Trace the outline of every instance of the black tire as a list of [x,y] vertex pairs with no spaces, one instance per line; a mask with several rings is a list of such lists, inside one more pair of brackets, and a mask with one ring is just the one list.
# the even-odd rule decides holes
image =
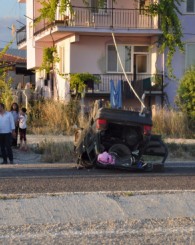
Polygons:
[[122,144],[115,144],[109,148],[108,152],[111,153],[115,153],[119,156],[117,157],[123,157],[127,155],[131,155],[131,151],[126,145]]

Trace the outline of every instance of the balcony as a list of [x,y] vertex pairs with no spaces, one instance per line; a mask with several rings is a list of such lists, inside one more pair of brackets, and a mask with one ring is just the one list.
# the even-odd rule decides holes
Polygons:
[[[50,31],[46,32],[51,27],[53,28],[52,33],[59,33],[53,36],[55,41],[62,38],[71,33],[91,32],[96,33],[109,33],[113,31],[117,32],[137,34],[152,34],[157,35],[161,33],[159,26],[159,22],[158,17],[152,17],[152,16],[143,14],[143,10],[137,9],[125,9],[107,8],[97,9],[86,7],[73,7],[73,12],[69,12],[62,14],[56,12],[56,18],[54,22],[49,22],[45,20],[41,20],[40,22],[37,22],[37,17],[34,21],[34,24],[32,28],[32,32],[35,37],[42,33],[42,37],[47,37],[45,36],[50,35]],[[17,31],[17,44],[20,45],[26,41],[26,27],[23,27]]]
[[26,41],[26,26],[24,26],[18,30],[17,31],[17,44],[18,46],[24,44]]
[[[128,74],[127,76],[137,94],[138,94],[141,98],[144,93],[148,95],[159,95],[163,94],[164,89],[163,82],[163,75],[161,74]],[[97,84],[92,81],[87,82],[86,85],[86,93],[89,94],[109,94],[110,92],[110,81],[113,80],[115,85],[116,85],[118,81],[122,81],[122,92],[124,97],[129,98],[134,98],[135,96],[130,87],[124,75],[122,74],[93,74],[98,77],[101,82]]]
[[[127,9],[105,8],[101,8],[97,9],[86,7],[73,7],[73,12],[67,12],[63,14],[57,13],[55,21],[52,23],[42,20],[41,22],[34,24],[34,35],[37,35],[42,32],[46,30],[52,26],[62,26],[66,27],[63,30],[68,32],[73,31],[82,31],[84,27],[86,32],[87,29],[99,30],[103,29],[104,31],[113,29],[118,30],[124,30],[127,32],[131,30],[141,31],[147,34],[147,30],[159,30],[158,17],[151,17],[153,16],[143,14],[143,10],[137,9]],[[33,21],[36,22],[36,19]],[[80,28],[79,30],[76,28]]]

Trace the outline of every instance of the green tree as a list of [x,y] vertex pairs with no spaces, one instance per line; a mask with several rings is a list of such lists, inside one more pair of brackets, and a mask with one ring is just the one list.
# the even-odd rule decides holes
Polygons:
[[193,66],[186,71],[180,82],[177,93],[176,102],[179,107],[183,112],[187,113],[188,116],[191,121],[192,125],[195,124],[195,66]]
[[[11,88],[12,80],[11,78],[7,77],[7,72],[9,71],[10,67],[3,61],[1,61],[0,64],[0,98],[1,102],[3,102],[7,108],[9,108],[13,100]],[[0,53],[0,60],[3,57],[13,42],[14,41],[10,41],[3,49]]]
[[6,71],[0,78],[0,91],[1,103],[2,101],[5,105],[7,109],[10,108],[11,104],[13,101],[13,97],[11,89],[12,80],[11,78],[7,79],[6,78]]
[[182,53],[184,50],[184,44],[182,41],[183,34],[182,32],[182,28],[180,20],[178,16],[182,14],[179,10],[179,7],[183,1],[184,0],[160,0],[160,1],[152,3],[146,8],[146,13],[150,14],[150,15],[154,16],[158,15],[160,19],[160,27],[162,31],[162,35],[160,35],[158,42],[159,42],[160,48],[160,53],[164,52],[166,48],[168,49],[166,64],[168,70],[168,74],[172,77],[174,77],[173,73],[172,62],[173,57],[177,49],[179,49]]

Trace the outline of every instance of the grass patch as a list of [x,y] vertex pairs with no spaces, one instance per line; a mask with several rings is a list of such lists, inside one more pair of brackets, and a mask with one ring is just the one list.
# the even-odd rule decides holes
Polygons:
[[135,195],[131,192],[126,192],[125,191],[124,196],[127,196],[130,197]]
[[195,158],[195,144],[182,144],[170,143],[165,144],[167,145],[169,153],[168,159],[183,160],[194,160]]
[[74,146],[72,142],[56,142],[45,140],[38,144],[37,147],[33,150],[37,153],[42,154],[42,159],[40,159],[44,162],[51,163],[59,162],[57,163],[66,163],[75,162]]
[[79,125],[78,119],[80,111],[80,107],[79,102],[80,101],[72,100],[67,104],[64,104],[63,102],[51,100],[42,100],[44,101],[39,101],[30,106],[29,105],[28,114],[28,133],[39,134],[45,134],[43,135],[50,134],[70,134],[73,132],[74,128],[75,125]]
[[17,199],[21,199],[22,197],[18,195],[0,195],[0,200],[6,200]]
[[[73,142],[57,142],[45,140],[37,144],[36,148],[31,149],[35,152],[42,155],[42,162],[53,163],[75,163],[76,161],[76,157],[74,151],[74,147]],[[195,144],[166,143],[169,152],[167,160],[178,160],[193,161],[195,158]],[[150,162],[160,162],[162,161],[162,157],[149,156],[145,155],[144,157],[145,161]]]
[[188,118],[186,114],[176,110],[169,108],[157,108],[153,114],[153,133],[163,135],[164,137],[181,138],[194,138],[195,136],[194,132],[193,132],[192,128],[189,127],[190,123]]

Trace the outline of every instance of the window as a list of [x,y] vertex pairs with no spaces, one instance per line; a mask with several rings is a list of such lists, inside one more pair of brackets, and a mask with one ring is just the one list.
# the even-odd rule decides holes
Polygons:
[[106,12],[108,10],[106,10],[108,6],[107,5],[107,0],[104,0],[102,5],[101,3],[100,5],[99,0],[91,0],[91,5],[90,3],[92,13]]
[[195,13],[195,0],[187,0],[186,3],[186,12],[189,13]]
[[[108,56],[107,63],[107,68],[108,72],[122,72],[122,69],[118,59],[116,50],[114,45],[108,45],[107,53],[108,51],[107,58]],[[125,45],[118,45],[118,49],[121,60],[123,65],[126,72],[131,72],[131,46]]]
[[135,72],[137,73],[141,73],[143,74],[148,72],[149,68],[149,61],[148,63],[149,57],[149,47],[147,46],[134,46],[134,64]]
[[147,55],[143,55],[137,54],[136,57],[136,73],[147,73]]
[[[126,72],[131,73],[133,72],[133,68],[137,73],[146,73],[148,72],[150,68],[149,63],[149,47],[147,46],[141,46],[121,45],[117,45],[118,49],[121,60],[124,68]],[[107,72],[111,72],[122,73],[122,69],[118,59],[116,50],[114,45],[108,45],[107,48]]]
[[60,46],[59,49],[59,59],[60,57],[59,69],[60,73],[64,74],[65,72],[65,48],[62,46]]
[[185,56],[186,62],[186,68],[188,68],[193,65],[195,65],[195,43],[189,43],[191,44],[187,44],[186,47],[186,58]]

